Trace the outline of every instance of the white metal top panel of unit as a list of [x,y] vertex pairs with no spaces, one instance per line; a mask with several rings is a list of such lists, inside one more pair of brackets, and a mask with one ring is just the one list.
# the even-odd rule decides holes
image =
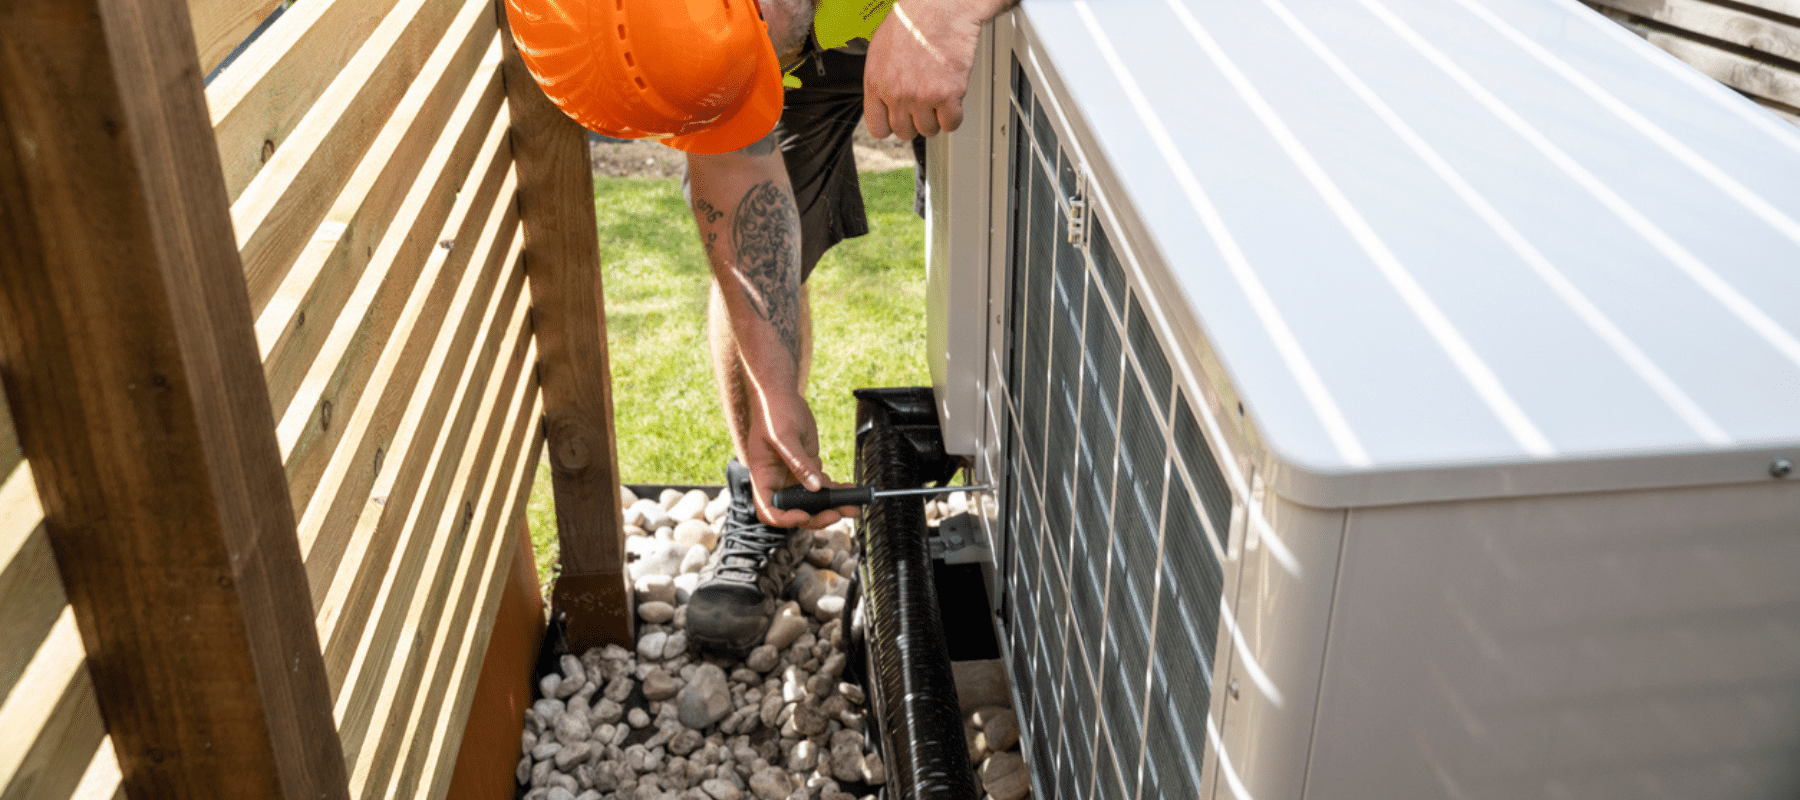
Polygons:
[[1185,302],[1249,409],[1279,492],[1316,505],[1355,505],[1555,491],[1768,480],[1773,458],[1800,456],[1800,132],[1572,0],[1031,0],[1024,17],[1071,100],[1061,106],[1092,133],[1086,156],[1110,177],[1168,266]]

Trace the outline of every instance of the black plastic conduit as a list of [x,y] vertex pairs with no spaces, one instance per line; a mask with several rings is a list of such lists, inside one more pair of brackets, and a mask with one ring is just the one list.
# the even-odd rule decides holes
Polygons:
[[[888,775],[887,800],[974,800],[978,797],[965,740],[928,547],[922,498],[880,499],[868,506],[860,523],[859,604],[867,655],[872,711],[879,726]],[[954,470],[943,451],[930,389],[858,390],[857,484],[879,488],[910,488],[947,479]]]

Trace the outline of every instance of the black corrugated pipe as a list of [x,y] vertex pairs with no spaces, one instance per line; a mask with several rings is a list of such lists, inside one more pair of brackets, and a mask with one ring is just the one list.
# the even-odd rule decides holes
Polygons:
[[[933,578],[922,498],[879,499],[868,507],[860,524],[859,595],[854,625],[862,627],[873,716],[878,724],[888,775],[887,800],[974,800],[979,796],[968,755],[950,661]],[[945,481],[954,474],[955,462],[944,455],[930,389],[858,390],[857,483],[878,488],[908,488]]]

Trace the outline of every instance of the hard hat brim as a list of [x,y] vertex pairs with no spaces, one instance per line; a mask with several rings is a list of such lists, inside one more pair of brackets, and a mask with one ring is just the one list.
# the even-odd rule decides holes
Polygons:
[[784,103],[781,67],[771,45],[765,40],[757,52],[757,62],[750,95],[736,110],[702,131],[659,139],[661,143],[678,150],[698,154],[718,154],[736,151],[757,142],[771,131],[780,117]]

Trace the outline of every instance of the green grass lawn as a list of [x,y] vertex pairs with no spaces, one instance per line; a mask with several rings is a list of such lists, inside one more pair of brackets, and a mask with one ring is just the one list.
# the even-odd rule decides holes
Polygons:
[[[626,483],[718,484],[731,449],[705,349],[705,310],[710,274],[677,179],[601,178],[596,180],[596,206],[606,294],[606,313],[621,477]],[[926,385],[930,379],[925,361],[923,223],[912,211],[913,175],[911,168],[861,175],[872,233],[841,243],[825,255],[809,281],[814,316],[815,352],[808,395],[819,425],[823,464],[833,477],[847,481],[853,470],[854,388]],[[528,511],[541,579],[547,592],[557,555],[548,463],[540,464]]]

